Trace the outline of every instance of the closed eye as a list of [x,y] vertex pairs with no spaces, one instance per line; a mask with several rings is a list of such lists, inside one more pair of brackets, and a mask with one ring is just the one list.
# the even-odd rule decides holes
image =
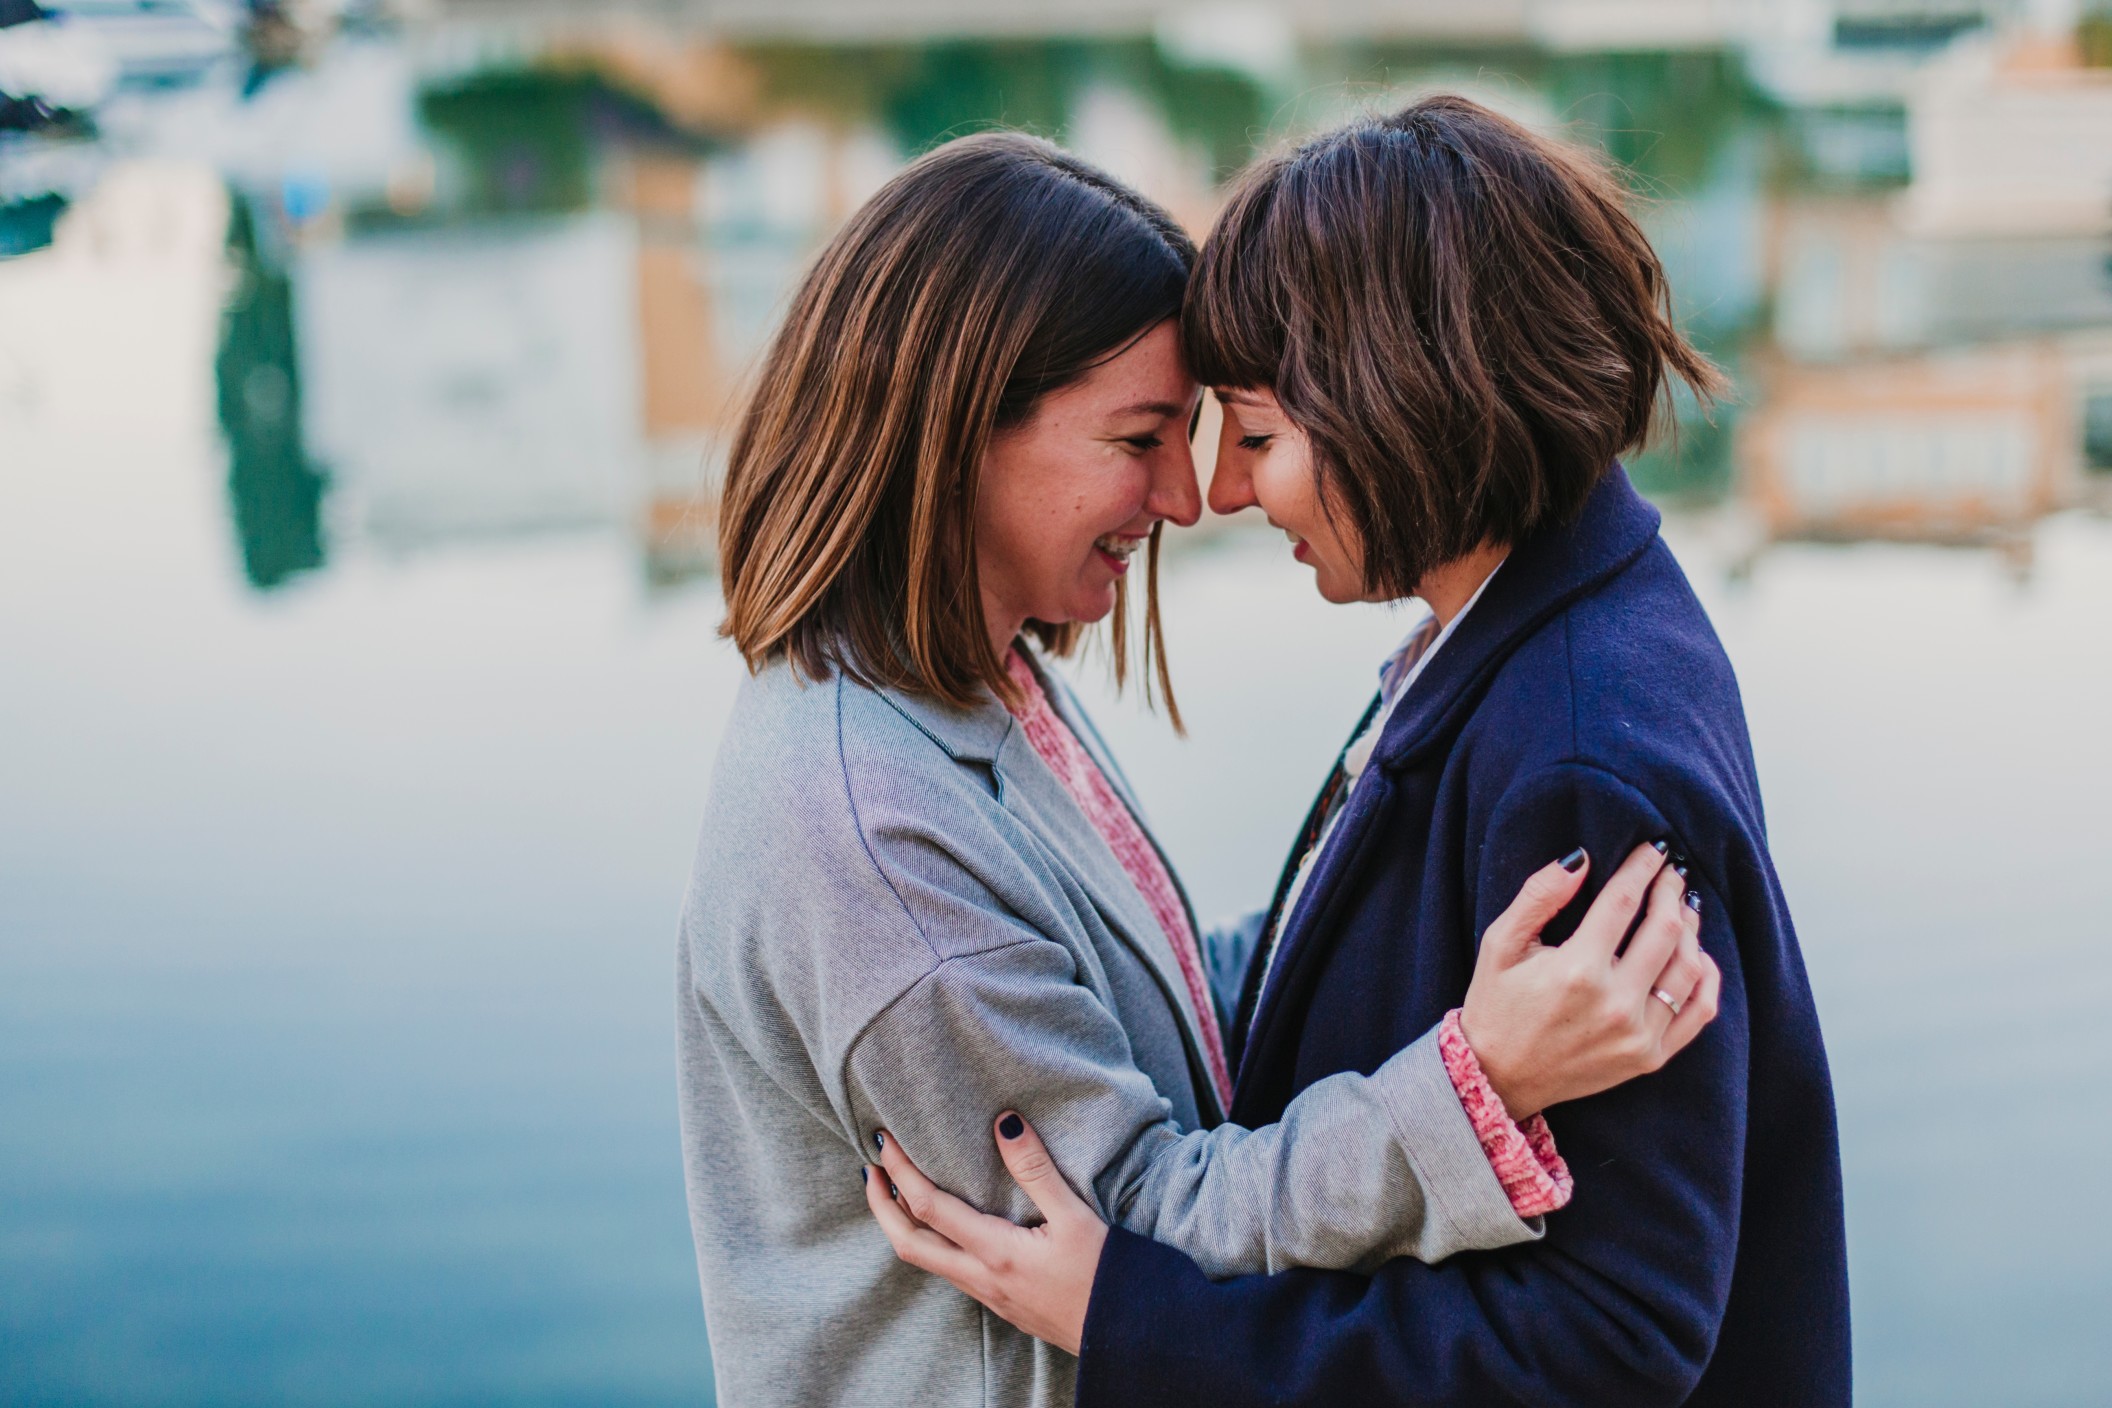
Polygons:
[[1136,449],[1140,453],[1146,453],[1162,447],[1164,442],[1161,437],[1154,435],[1127,437],[1122,442]]
[[1240,448],[1249,451],[1258,451],[1264,448],[1274,437],[1268,434],[1254,434],[1241,437],[1237,442]]

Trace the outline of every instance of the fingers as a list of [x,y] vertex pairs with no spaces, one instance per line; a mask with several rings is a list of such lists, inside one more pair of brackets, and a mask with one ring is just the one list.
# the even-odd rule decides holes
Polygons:
[[1690,1043],[1716,1017],[1721,993],[1721,971],[1712,959],[1704,952],[1699,955],[1701,975],[1693,991],[1669,1026],[1662,1040],[1661,1049],[1667,1059]]
[[897,1200],[918,1223],[939,1233],[951,1243],[986,1259],[993,1237],[1017,1230],[1010,1222],[986,1215],[931,1182],[903,1152],[896,1140],[882,1132],[880,1142],[881,1163],[895,1186]]
[[1678,951],[1687,920],[1694,913],[1684,905],[1685,881],[1674,866],[1666,865],[1659,870],[1648,889],[1648,907],[1642,922],[1617,963],[1617,972],[1627,991],[1638,998],[1654,986],[1663,986],[1676,1000],[1683,997],[1692,980],[1680,987],[1661,981],[1661,975]]
[[916,1221],[888,1194],[889,1181],[884,1170],[867,1167],[865,1171],[865,1196],[869,1207],[900,1260],[941,1277],[963,1289],[980,1264],[950,1241]]
[[1578,929],[1565,947],[1577,948],[1603,956],[1606,962],[1611,963],[1646,897],[1650,886],[1666,865],[1666,854],[1651,843],[1634,849],[1592,903]]
[[1685,892],[1680,908],[1679,935],[1676,947],[1655,978],[1652,986],[1666,991],[1683,1007],[1698,986],[1703,972],[1703,954],[1699,942],[1700,914],[1694,903],[1699,899],[1693,892]]
[[1097,1214],[1067,1184],[1033,1127],[1015,1112],[1007,1112],[996,1121],[997,1143],[1001,1157],[1012,1176],[1050,1225],[1080,1217],[1097,1219]]
[[1536,946],[1545,927],[1574,898],[1589,872],[1589,856],[1581,847],[1563,859],[1551,862],[1529,876],[1517,897],[1489,927],[1482,938],[1481,958],[1507,964]]

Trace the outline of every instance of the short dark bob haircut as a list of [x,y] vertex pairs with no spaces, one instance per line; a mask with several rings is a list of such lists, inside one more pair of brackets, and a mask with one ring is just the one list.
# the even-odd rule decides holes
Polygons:
[[[722,627],[752,668],[783,657],[811,679],[840,668],[854,678],[966,706],[988,689],[1010,700],[1015,690],[988,636],[978,584],[974,515],[981,463],[993,432],[1027,422],[1044,396],[1074,382],[1179,313],[1196,247],[1168,213],[1054,144],[1017,133],[986,133],[951,141],[910,164],[850,217],[803,278],[738,423],[720,503],[719,546],[727,614]],[[1153,674],[1176,727],[1156,598],[1158,528],[1146,554],[1144,667],[1148,697]],[[1118,684],[1126,673],[1128,596],[1119,582],[1110,639]],[[1029,623],[1028,629],[1051,652],[1069,653],[1083,634],[1077,623]]]
[[1212,387],[1270,389],[1313,446],[1326,512],[1345,515],[1363,543],[1366,591],[1410,596],[1430,570],[1490,544],[1509,545],[1574,516],[1620,452],[1646,442],[1673,376],[1708,398],[1722,389],[1720,374],[1675,328],[1662,266],[1625,206],[1623,188],[1592,154],[1539,136],[1470,99],[1440,94],[1382,118],[1358,121],[1248,170],[1202,250],[1183,314],[1183,351],[1195,375]]

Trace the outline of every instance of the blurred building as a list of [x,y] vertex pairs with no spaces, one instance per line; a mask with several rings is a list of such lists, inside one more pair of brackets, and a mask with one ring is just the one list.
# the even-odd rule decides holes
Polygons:
[[361,535],[397,549],[453,538],[621,523],[643,459],[634,285],[637,246],[629,223],[610,213],[582,213],[475,226],[368,233],[303,250],[295,270],[306,440],[347,495]]
[[2103,239],[2075,233],[2066,219],[2036,233],[1958,233],[1915,220],[1911,195],[1785,196],[1777,202],[1767,244],[1768,281],[1775,290],[1773,337],[1751,360],[1740,456],[1746,495],[1773,536],[1892,536],[1958,541],[2013,536],[2044,514],[2092,497],[2093,422],[2112,395],[2112,276]]
[[2112,233],[2112,68],[2086,66],[2073,34],[2001,45],[1985,42],[1958,46],[1921,76],[1908,101],[1912,176],[1902,216],[1914,228],[1934,232],[2048,235]]
[[[599,528],[635,533],[653,580],[710,570],[726,441],[741,394],[799,272],[821,241],[913,152],[994,121],[1048,133],[1158,198],[1200,234],[1227,178],[1260,145],[1434,85],[1468,91],[1531,124],[1589,133],[1661,199],[1643,209],[1691,332],[1745,384],[1713,423],[1687,409],[1679,451],[1638,467],[1651,492],[1720,497],[1735,477],[1775,535],[1987,537],[2103,491],[2090,466],[2112,460],[2112,296],[2104,266],[2112,220],[2112,69],[2083,63],[2073,0],[1407,0],[1083,0],[1061,7],[995,0],[428,0],[384,33],[322,1],[278,9],[294,30],[248,24],[249,77],[145,92],[127,78],[94,116],[110,143],[206,158],[243,198],[220,399],[245,562],[260,587],[319,562],[336,527],[400,548],[490,534]],[[40,243],[68,187],[15,154],[0,166],[0,249]],[[190,29],[151,30],[153,5],[81,0],[130,76],[194,47]]]

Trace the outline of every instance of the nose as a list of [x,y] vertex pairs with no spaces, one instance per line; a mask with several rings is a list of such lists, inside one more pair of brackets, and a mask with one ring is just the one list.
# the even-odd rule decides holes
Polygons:
[[1185,438],[1173,440],[1166,448],[1172,453],[1157,456],[1147,508],[1153,514],[1182,527],[1190,527],[1199,521],[1201,514],[1201,496],[1193,453]]
[[1208,498],[1210,509],[1218,515],[1229,515],[1259,503],[1254,492],[1251,472],[1245,457],[1236,452],[1235,436],[1229,427],[1220,437]]

